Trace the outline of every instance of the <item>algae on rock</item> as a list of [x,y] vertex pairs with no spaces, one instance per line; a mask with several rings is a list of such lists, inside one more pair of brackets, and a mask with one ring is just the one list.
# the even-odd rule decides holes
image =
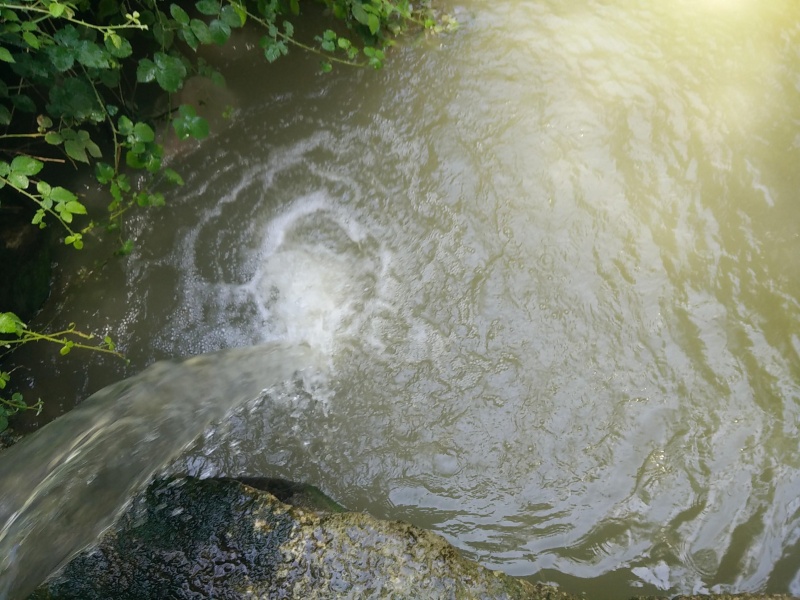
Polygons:
[[97,546],[78,555],[31,597],[43,599],[174,598],[293,598],[306,600],[328,598],[488,598],[569,600],[569,596],[549,587],[534,585],[488,569],[468,560],[440,536],[405,523],[381,521],[366,514],[322,511],[315,507],[305,509],[284,504],[273,495],[231,480],[199,480],[189,478],[156,482],[134,500],[130,509]]

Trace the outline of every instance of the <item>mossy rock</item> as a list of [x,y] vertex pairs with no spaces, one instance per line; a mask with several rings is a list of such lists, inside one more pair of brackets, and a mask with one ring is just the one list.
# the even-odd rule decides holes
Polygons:
[[107,534],[96,548],[81,553],[33,594],[32,599],[61,599],[210,598],[221,599],[258,598],[292,598],[307,600],[327,598],[453,598],[517,598],[567,600],[571,597],[547,586],[537,586],[488,569],[466,559],[442,537],[405,523],[381,521],[362,513],[334,512],[290,506],[271,494],[232,480],[197,480],[192,478],[157,482],[136,498],[113,532]]
[[[591,591],[578,597],[543,584],[533,584],[483,567],[463,557],[460,552],[440,536],[403,522],[380,521],[366,514],[346,512],[314,487],[274,479],[246,479],[255,488],[234,479],[182,479],[157,481],[135,498],[130,509],[96,547],[81,553],[30,596],[35,599],[134,600],[149,598],[238,600],[243,598],[312,600],[329,599],[479,599],[591,600]],[[712,596],[676,596],[674,600],[791,600],[788,595],[720,595]],[[643,597],[631,600],[668,600],[664,597]],[[283,503],[276,495],[299,505]]]

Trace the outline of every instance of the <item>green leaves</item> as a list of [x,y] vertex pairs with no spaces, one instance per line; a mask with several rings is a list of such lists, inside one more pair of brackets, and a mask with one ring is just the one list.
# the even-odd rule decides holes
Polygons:
[[288,46],[285,41],[277,39],[277,31],[275,30],[273,35],[262,36],[259,41],[259,45],[263,49],[265,58],[271,63],[288,53]]
[[0,45],[0,61],[11,63],[15,63],[15,60],[8,49]]
[[220,20],[222,21],[232,28],[242,27],[246,21],[246,12],[242,6],[238,4],[227,4],[220,10]]
[[202,139],[208,136],[209,132],[208,122],[202,117],[197,115],[194,107],[190,105],[184,104],[179,107],[178,112],[178,116],[173,119],[172,126],[179,139],[184,140],[191,138]]
[[83,77],[69,77],[50,89],[50,101],[46,107],[51,116],[62,118],[74,122],[86,121],[101,122],[105,119],[105,113],[99,103],[92,84]]
[[29,177],[37,174],[44,166],[42,162],[25,155],[21,155],[14,158],[10,164],[0,160],[0,176],[3,180],[0,181],[0,189],[7,183],[11,186],[19,190],[27,190],[30,184]]
[[187,12],[182,8],[176,4],[172,4],[170,7],[170,12],[172,16],[176,22],[182,25],[188,25],[190,21],[190,18]]
[[131,55],[133,51],[132,47],[129,41],[112,31],[107,34],[104,38],[104,43],[106,48],[111,55],[116,58],[125,58]]
[[199,12],[205,15],[215,16],[218,15],[221,9],[221,3],[217,0],[198,0],[195,4],[195,6]]
[[[14,334],[18,336],[22,334],[27,327],[25,323],[15,314],[10,312],[3,313],[0,313],[0,334]],[[0,378],[4,380],[0,388],[3,389],[8,379],[8,373],[2,373],[6,377]]]
[[128,117],[123,115],[118,119],[118,127],[119,133],[126,137],[123,146],[128,149],[125,155],[127,166],[138,169],[146,169],[152,173],[160,171],[163,151],[162,147],[155,143],[155,132],[147,123],[141,122],[133,123]]
[[371,34],[374,35],[378,33],[381,24],[377,9],[370,3],[363,4],[354,2],[351,9],[352,14],[356,21],[363,25],[367,26]]
[[49,2],[49,9],[50,15],[57,18],[62,16],[67,10],[67,6],[59,2]]
[[88,132],[84,130],[75,131],[66,127],[59,132],[50,136],[51,143],[60,137],[64,144],[64,149],[69,157],[80,162],[89,163],[87,153],[94,158],[99,158],[102,156],[101,151],[97,144],[91,140]]
[[383,51],[372,47],[365,47],[363,51],[365,55],[368,59],[368,64],[375,69],[379,69],[383,66],[383,62],[385,58],[385,55]]
[[161,88],[168,92],[175,92],[182,87],[183,82],[187,75],[187,70],[180,58],[161,52],[155,52],[153,60],[146,58],[140,60],[137,69],[137,81],[145,83],[155,80]]

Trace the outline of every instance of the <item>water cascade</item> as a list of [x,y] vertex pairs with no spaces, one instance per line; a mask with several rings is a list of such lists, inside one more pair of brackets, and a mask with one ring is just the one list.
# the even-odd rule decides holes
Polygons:
[[5,451],[0,466],[0,478],[3,488],[0,497],[0,598],[23,598],[72,555],[94,541],[111,524],[134,493],[208,427],[232,409],[258,397],[265,389],[291,377],[294,373],[312,365],[314,353],[307,348],[277,344],[233,350],[194,357],[181,362],[159,362],[135,376],[105,388],[88,399],[76,409]]

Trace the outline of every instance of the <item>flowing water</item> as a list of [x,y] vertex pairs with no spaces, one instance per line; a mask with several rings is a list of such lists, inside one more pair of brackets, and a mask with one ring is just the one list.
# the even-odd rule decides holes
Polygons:
[[[131,222],[138,249],[53,305],[70,320],[114,328],[136,366],[167,357],[276,340],[308,344],[323,355],[330,376],[321,386],[285,385],[208,433],[171,469],[205,475],[280,476],[316,484],[349,508],[430,527],[488,566],[607,598],[652,592],[788,590],[800,596],[800,330],[800,5],[793,0],[538,1],[465,2],[448,5],[462,24],[457,33],[398,47],[382,72],[343,70],[317,77],[314,58],[295,55],[271,67],[244,58],[225,69],[240,106],[228,128],[174,164],[188,180],[163,209],[140,213]],[[115,372],[106,366],[80,379],[91,392]],[[46,368],[62,373],[72,368],[55,361]]]
[[[100,390],[75,409],[4,452],[0,470],[3,492],[0,496],[0,599],[25,598],[50,573],[77,551],[92,543],[114,520],[133,494],[209,426],[221,420],[233,408],[255,404],[266,388],[296,376],[310,388],[320,379],[318,355],[306,346],[275,343],[194,357],[180,363],[163,361],[130,378]],[[302,370],[309,371],[300,379]]]

